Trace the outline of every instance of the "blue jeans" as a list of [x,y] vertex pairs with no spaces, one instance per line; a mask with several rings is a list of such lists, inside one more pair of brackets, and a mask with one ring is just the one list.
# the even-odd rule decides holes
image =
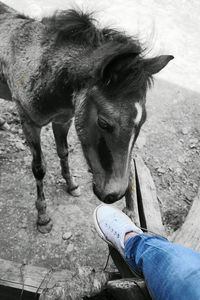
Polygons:
[[200,300],[200,253],[194,251],[190,249],[174,244],[159,236],[150,236],[145,234],[141,234],[134,237],[129,238],[125,245],[124,253],[125,255],[125,259],[134,271],[144,278],[150,294],[154,300]]

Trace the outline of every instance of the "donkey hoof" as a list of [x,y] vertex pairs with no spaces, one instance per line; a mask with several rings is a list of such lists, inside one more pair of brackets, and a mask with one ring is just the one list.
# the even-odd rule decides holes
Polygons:
[[39,232],[45,234],[50,232],[53,226],[53,222],[52,221],[49,217],[41,218],[41,215],[40,218],[37,222],[37,228]]
[[53,225],[53,222],[51,220],[45,225],[43,225],[37,224],[37,228],[40,233],[45,234],[49,233],[52,229]]
[[73,187],[72,189],[68,189],[69,194],[70,194],[75,197],[79,197],[81,194],[80,187],[78,186]]

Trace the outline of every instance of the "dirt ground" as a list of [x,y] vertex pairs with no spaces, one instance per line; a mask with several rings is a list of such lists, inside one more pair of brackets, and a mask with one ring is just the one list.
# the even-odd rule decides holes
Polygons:
[[[44,235],[37,232],[35,224],[36,216],[35,204],[36,194],[35,182],[30,167],[31,155],[24,139],[14,104],[0,99],[0,115],[6,119],[9,126],[7,130],[0,130],[0,225],[1,229],[0,240],[0,257],[5,259],[49,267],[73,269],[77,264],[90,266],[98,268],[102,268],[106,260],[107,248],[97,236],[94,230],[92,222],[92,213],[99,201],[93,194],[91,188],[91,177],[81,151],[80,145],[72,125],[69,138],[70,144],[70,159],[73,173],[81,187],[81,196],[77,199],[67,194],[65,183],[60,173],[59,162],[57,155],[50,125],[44,128],[42,134],[42,144],[47,164],[47,173],[45,179],[45,191],[49,212],[53,220],[54,225],[50,234]],[[160,80],[156,80],[154,87],[148,94],[147,101],[147,107],[148,117],[139,137],[134,151],[141,154],[151,172],[157,188],[157,193],[165,226],[169,232],[174,231],[182,224],[196,194],[200,178],[199,172],[200,166],[199,154],[200,150],[200,95],[167,82]],[[66,241],[62,237],[64,233],[70,237]],[[123,201],[119,201],[120,208],[124,205]]]

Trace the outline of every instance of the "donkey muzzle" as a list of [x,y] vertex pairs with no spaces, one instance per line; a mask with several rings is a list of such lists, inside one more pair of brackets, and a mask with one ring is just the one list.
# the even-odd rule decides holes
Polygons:
[[100,193],[98,189],[97,189],[95,184],[93,184],[93,190],[94,194],[98,197],[98,199],[107,204],[111,204],[121,199],[124,195],[125,194],[120,195],[122,194],[115,193],[111,193],[105,196],[101,193]]

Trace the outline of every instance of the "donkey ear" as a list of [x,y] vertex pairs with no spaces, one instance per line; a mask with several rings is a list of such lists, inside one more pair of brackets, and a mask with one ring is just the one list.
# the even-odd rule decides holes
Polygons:
[[138,56],[138,54],[132,53],[118,53],[120,54],[116,54],[112,57],[110,57],[106,60],[104,62],[101,67],[100,73],[100,77],[103,82],[107,85],[114,84],[116,84],[126,77],[126,75],[130,73],[131,66],[132,66],[135,61],[136,56]]
[[162,55],[160,56],[148,59],[144,59],[144,68],[148,73],[152,74],[152,75],[157,73],[161,70],[167,65],[170,60],[174,59],[174,56],[170,55]]

